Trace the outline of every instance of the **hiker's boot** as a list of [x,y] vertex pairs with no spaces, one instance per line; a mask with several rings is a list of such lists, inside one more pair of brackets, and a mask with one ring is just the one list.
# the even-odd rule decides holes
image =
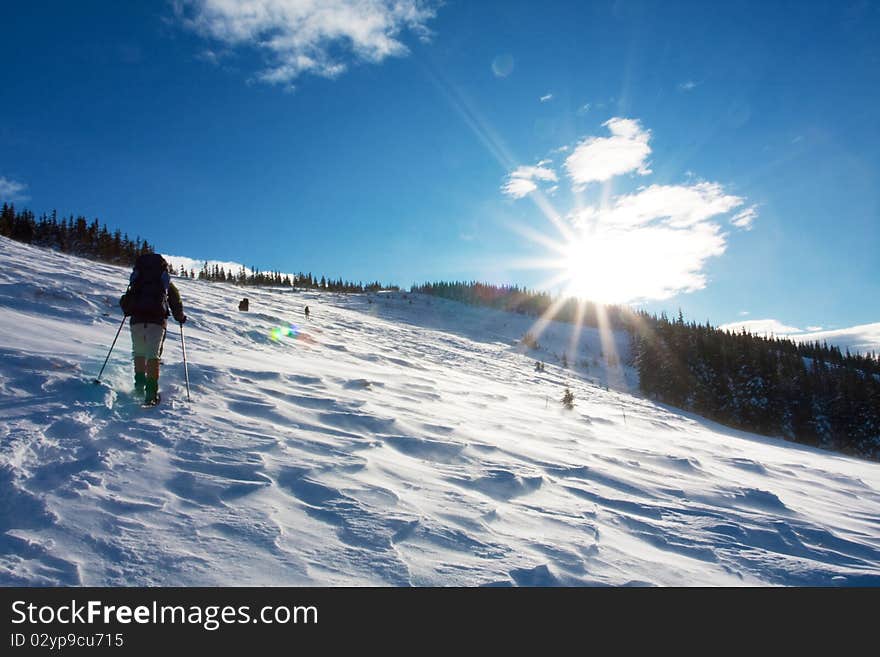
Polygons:
[[158,390],[158,379],[146,378],[145,387],[145,394],[144,403],[147,405],[154,405],[159,403],[160,397]]
[[141,395],[145,394],[146,376],[146,372],[136,372],[134,381],[135,389],[135,393]]

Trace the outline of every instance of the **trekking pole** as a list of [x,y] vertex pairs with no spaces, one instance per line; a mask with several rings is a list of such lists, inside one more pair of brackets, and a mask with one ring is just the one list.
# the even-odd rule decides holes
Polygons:
[[185,373],[185,377],[187,393],[187,401],[191,401],[190,395],[190,391],[186,353],[185,343],[183,329],[183,325],[181,322],[180,327],[181,342],[182,344],[183,358]]
[[110,349],[100,371],[98,375],[93,382],[95,384],[100,384],[100,378],[104,370],[117,341],[118,337],[125,322],[128,316],[124,316],[122,321],[120,324]]

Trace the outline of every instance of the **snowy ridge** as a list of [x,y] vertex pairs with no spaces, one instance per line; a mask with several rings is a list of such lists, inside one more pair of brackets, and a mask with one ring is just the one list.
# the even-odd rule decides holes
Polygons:
[[[880,584],[880,465],[730,429],[629,394],[634,373],[603,368],[597,332],[586,329],[578,342],[577,371],[562,370],[551,355],[569,345],[571,326],[552,323],[540,340],[548,351],[523,354],[515,343],[532,324],[524,317],[410,295],[351,296],[247,289],[190,280],[177,280],[190,321],[185,326],[194,403],[186,404],[178,329],[170,325],[162,374],[163,406],[146,411],[132,398],[128,334],[124,329],[100,387],[91,384],[121,319],[116,303],[129,271],[0,240],[0,583],[34,585],[626,585]],[[566,385],[575,393],[575,410],[566,412],[558,402]],[[271,329],[298,324],[292,336],[274,340]],[[249,296],[251,313],[236,311],[240,297]],[[547,361],[546,373],[534,372],[535,358]],[[313,320],[303,322],[302,307],[309,303]],[[625,350],[626,337],[617,335],[617,350]]]

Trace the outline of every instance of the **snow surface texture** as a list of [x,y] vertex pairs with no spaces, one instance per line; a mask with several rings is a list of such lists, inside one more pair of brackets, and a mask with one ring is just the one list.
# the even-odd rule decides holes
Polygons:
[[[603,367],[596,330],[584,330],[572,370],[563,370],[550,352],[562,353],[573,327],[550,323],[537,351],[523,353],[517,341],[532,324],[524,317],[409,294],[343,295],[250,289],[178,279],[189,320],[185,327],[193,401],[186,403],[179,330],[169,326],[162,377],[163,405],[146,411],[133,396],[126,327],[99,386],[92,384],[121,319],[117,304],[129,271],[0,240],[0,585],[880,585],[880,465],[727,428],[626,393],[634,373]],[[575,409],[567,412],[559,402],[567,384],[575,395]],[[271,329],[294,322],[298,331],[274,341]],[[237,312],[238,300],[248,295],[252,312]],[[548,362],[545,373],[534,371],[535,358]],[[301,315],[305,303],[312,309],[311,322]]]

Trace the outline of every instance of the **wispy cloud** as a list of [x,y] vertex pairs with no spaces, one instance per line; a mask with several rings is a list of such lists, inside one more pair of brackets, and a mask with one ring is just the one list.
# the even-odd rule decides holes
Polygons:
[[547,102],[553,99],[553,97],[554,97],[552,93],[548,93],[548,94],[541,96],[539,99],[540,102],[543,103]]
[[786,325],[776,319],[758,319],[756,320],[749,320],[730,323],[719,326],[720,329],[735,332],[741,332],[744,330],[749,333],[765,336],[774,335],[785,335],[803,333],[802,329],[795,327]]
[[751,230],[753,224],[758,215],[756,206],[752,206],[748,207],[739,212],[731,218],[730,223],[738,228],[745,230]]
[[209,48],[207,48],[194,56],[197,60],[206,62],[212,64],[219,64],[223,54]]
[[301,75],[310,74],[332,78],[345,72],[352,61],[380,62],[389,57],[406,55],[408,51],[400,36],[406,30],[425,40],[429,34],[427,23],[436,15],[435,4],[429,0],[250,0],[243,2],[228,0],[174,0],[175,13],[183,25],[203,36],[230,47],[254,47],[265,55],[264,67],[257,73],[257,79],[267,83],[288,86]]
[[531,179],[510,177],[502,187],[502,191],[507,195],[516,199],[524,197],[537,189],[537,185]]
[[565,162],[565,167],[576,186],[582,186],[592,182],[606,181],[615,176],[630,172],[646,175],[650,173],[647,160],[651,152],[649,144],[650,131],[642,128],[639,120],[615,117],[605,122],[603,126],[608,128],[611,133],[611,137],[590,137],[580,142]]
[[0,176],[0,201],[5,202],[15,202],[28,200],[29,196],[24,193],[28,185]]
[[747,316],[751,313],[749,311],[743,310],[738,313],[739,316]]
[[557,175],[555,171],[546,166],[551,161],[547,160],[543,160],[534,166],[519,166],[509,175],[505,183],[502,187],[502,191],[513,198],[521,198],[536,190],[538,187],[535,181],[557,182]]
[[577,109],[577,114],[581,115],[585,114],[589,112],[591,108],[591,104],[590,103],[586,103]]
[[698,83],[692,80],[688,80],[683,82],[678,85],[679,90],[686,92],[692,91],[694,89],[698,86]]

